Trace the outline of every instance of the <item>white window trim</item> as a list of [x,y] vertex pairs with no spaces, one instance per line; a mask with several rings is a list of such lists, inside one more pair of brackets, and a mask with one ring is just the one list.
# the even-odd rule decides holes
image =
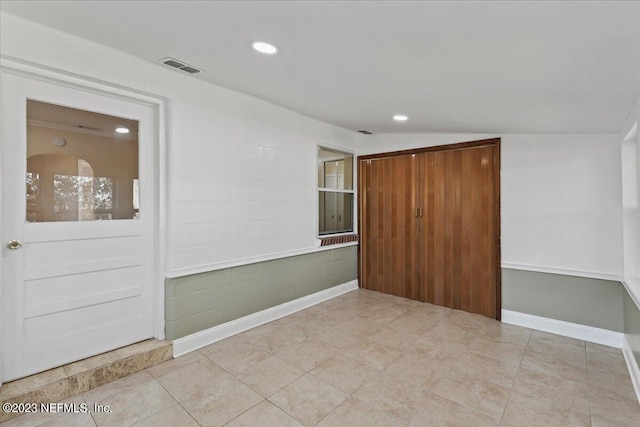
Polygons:
[[[317,238],[322,239],[357,234],[358,227],[357,220],[357,197],[356,190],[357,186],[356,159],[356,155],[354,151],[343,147],[322,143],[318,143],[316,147],[315,158],[315,167],[313,168],[314,178],[316,183],[315,202],[315,214],[316,218],[315,225]],[[320,191],[353,194],[352,219],[352,230],[347,232],[343,232],[327,234],[320,234],[319,229],[319,195]],[[351,155],[352,161],[352,190],[331,189],[318,186],[318,165],[320,160],[318,153],[319,149],[323,149],[333,151],[338,151],[345,154]]]

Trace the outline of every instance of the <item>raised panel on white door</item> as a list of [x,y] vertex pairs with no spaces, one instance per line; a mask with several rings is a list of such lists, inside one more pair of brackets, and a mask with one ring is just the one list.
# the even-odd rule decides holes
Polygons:
[[[140,296],[97,306],[97,312],[90,312],[85,308],[57,313],[53,316],[44,316],[27,319],[24,325],[24,351],[22,357],[17,363],[16,376],[23,376],[33,369],[40,371],[51,368],[50,361],[54,360],[61,364],[68,363],[129,344],[129,337],[133,334],[144,335],[148,333],[141,321],[144,311],[143,300]],[[77,347],[78,341],[82,341],[85,345],[70,355],[67,349]],[[117,319],[112,318],[114,312],[120,314]],[[54,328],[54,324],[60,325]],[[47,357],[41,357],[45,353]]]
[[[25,317],[30,317],[36,314],[49,313],[78,307],[84,305],[104,303],[116,299],[121,299],[127,296],[140,295],[143,290],[142,286],[143,280],[143,269],[139,266],[134,266],[104,271],[99,271],[25,281],[24,288],[25,302]],[[68,295],[74,295],[70,299]]]
[[69,241],[54,242],[30,243],[28,247],[24,247],[25,259],[25,265],[26,269],[85,263],[101,260],[134,258],[142,255],[142,244],[140,236],[131,236],[129,237],[121,237],[86,239]]

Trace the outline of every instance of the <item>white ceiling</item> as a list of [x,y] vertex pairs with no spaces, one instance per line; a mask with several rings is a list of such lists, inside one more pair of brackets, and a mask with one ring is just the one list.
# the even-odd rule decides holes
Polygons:
[[[376,133],[425,132],[513,133],[617,133],[640,94],[640,1],[532,1],[434,2],[372,1],[238,1],[216,2],[156,1],[1,1],[1,9],[152,61],[170,56],[207,71],[194,77],[245,92],[350,130],[364,129]],[[250,49],[250,42],[259,39],[275,43],[282,49],[275,58],[257,54]],[[409,115],[408,123],[395,123],[390,119],[395,112]]]

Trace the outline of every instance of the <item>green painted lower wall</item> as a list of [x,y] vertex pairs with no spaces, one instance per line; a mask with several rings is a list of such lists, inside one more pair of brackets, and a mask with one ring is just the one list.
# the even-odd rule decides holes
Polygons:
[[624,332],[632,350],[637,364],[640,366],[640,308],[635,303],[632,298],[625,289],[623,301],[624,323]]
[[546,273],[509,269],[502,269],[502,308],[518,312],[590,326],[620,332],[625,331],[625,325],[622,308],[623,298],[626,291],[620,282]]
[[165,331],[166,339],[171,340],[189,335],[256,312],[338,285],[357,279],[357,246],[350,246],[302,255],[251,264],[165,280]]

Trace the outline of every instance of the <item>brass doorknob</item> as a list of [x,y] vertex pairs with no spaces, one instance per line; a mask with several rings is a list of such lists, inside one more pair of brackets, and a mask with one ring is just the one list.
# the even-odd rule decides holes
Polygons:
[[11,240],[7,242],[6,247],[9,249],[13,250],[18,249],[22,246],[22,242],[21,242],[18,240]]

